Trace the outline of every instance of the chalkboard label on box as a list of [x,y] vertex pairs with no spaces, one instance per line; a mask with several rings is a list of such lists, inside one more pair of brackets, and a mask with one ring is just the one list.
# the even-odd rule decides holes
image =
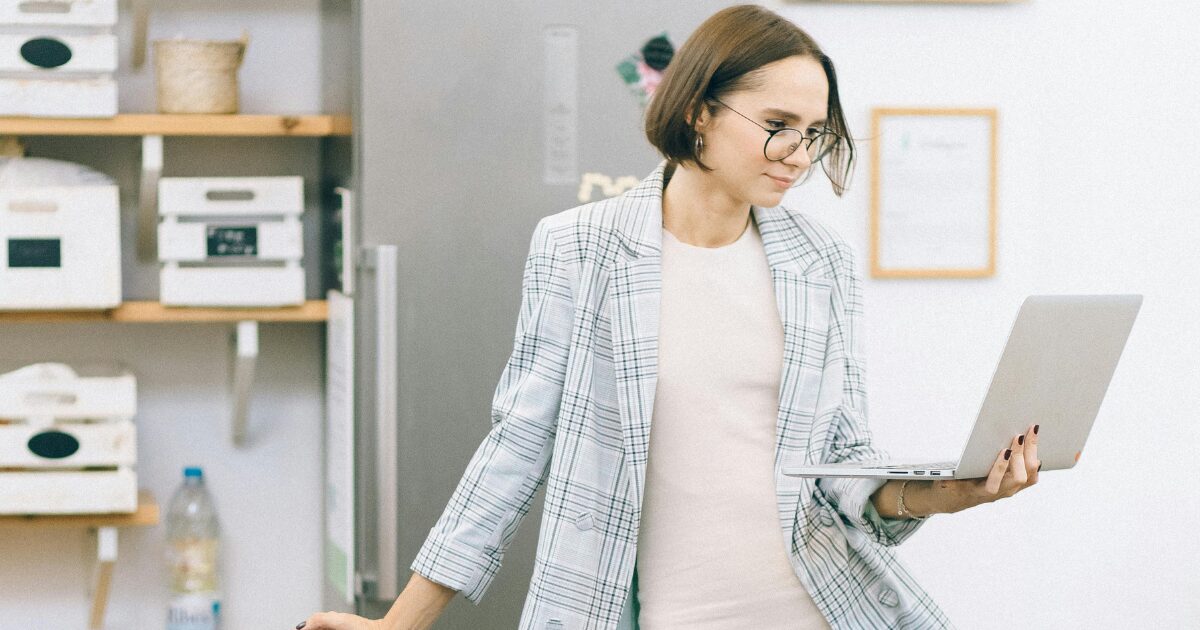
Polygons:
[[71,60],[73,53],[69,46],[60,40],[46,37],[30,39],[20,47],[20,54],[23,59],[34,66],[50,69],[60,67],[67,64]]
[[8,268],[61,268],[61,239],[8,239]]
[[253,257],[257,255],[257,226],[209,226],[207,230],[207,256],[211,258],[230,257]]

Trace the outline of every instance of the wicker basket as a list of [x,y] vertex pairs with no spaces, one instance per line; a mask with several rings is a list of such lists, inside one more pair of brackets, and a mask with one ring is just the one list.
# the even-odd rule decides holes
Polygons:
[[174,39],[153,41],[157,90],[157,105],[159,113],[190,114],[232,114],[238,112],[238,89],[237,72],[242,62],[249,39],[244,35],[241,40],[225,41]]

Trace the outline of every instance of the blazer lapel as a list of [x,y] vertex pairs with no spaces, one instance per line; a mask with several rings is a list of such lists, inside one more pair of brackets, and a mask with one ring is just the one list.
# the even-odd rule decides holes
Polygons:
[[642,506],[651,419],[657,382],[659,321],[661,297],[661,264],[662,194],[665,161],[639,185],[621,196],[617,213],[617,232],[627,256],[615,264],[610,275],[609,299],[612,330],[613,355],[625,458],[629,471],[636,505]]
[[833,415],[818,412],[841,398],[841,381],[829,378],[837,375],[824,369],[832,303],[832,280],[807,273],[820,262],[818,251],[791,216],[781,208],[754,208],[771,272],[777,306],[784,332],[784,349],[779,392],[774,463],[779,526],[788,533],[797,523],[802,537],[811,536],[810,518],[797,518],[798,512],[803,516],[804,498],[813,496],[813,479],[784,476],[781,469],[787,464],[819,462],[823,452]]
[[805,272],[819,260],[817,250],[783,208],[755,208],[755,213],[771,273],[777,307],[784,332],[784,351],[781,372],[775,455],[776,469],[785,461],[795,463],[791,453],[804,452],[806,460],[819,458],[821,445],[811,443],[817,434],[811,430],[818,396],[821,389],[830,311],[832,281],[822,277],[808,276]]

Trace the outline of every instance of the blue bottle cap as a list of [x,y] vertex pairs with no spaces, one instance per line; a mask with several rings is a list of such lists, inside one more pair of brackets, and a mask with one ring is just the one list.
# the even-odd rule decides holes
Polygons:
[[202,478],[203,476],[202,469],[199,467],[186,467],[184,470],[184,474],[185,478]]

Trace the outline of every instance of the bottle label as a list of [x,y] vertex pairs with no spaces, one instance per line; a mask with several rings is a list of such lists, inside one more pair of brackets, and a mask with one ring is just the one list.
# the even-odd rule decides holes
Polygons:
[[169,549],[169,561],[171,572],[171,583],[172,593],[214,592],[218,587],[217,571],[218,549],[218,540],[209,538],[187,538],[171,541]]
[[168,616],[166,630],[216,630],[219,626],[219,601],[211,594],[189,594],[178,596],[172,599],[168,612]]

